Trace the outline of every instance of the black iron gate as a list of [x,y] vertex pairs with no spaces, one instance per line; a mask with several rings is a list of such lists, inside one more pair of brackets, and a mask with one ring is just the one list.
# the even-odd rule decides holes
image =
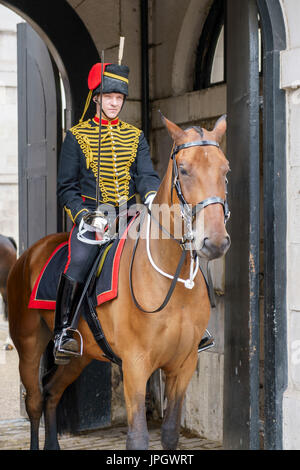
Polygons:
[[[280,2],[276,0],[249,0],[245,3],[238,0],[227,0],[227,90],[228,124],[227,153],[234,170],[230,176],[229,201],[233,215],[230,230],[232,237],[232,247],[226,259],[225,367],[224,384],[224,447],[228,449],[257,449],[261,447],[260,427],[263,423],[262,434],[264,449],[280,449],[282,445],[282,405],[283,393],[287,385],[286,300],[286,171],[285,148],[285,94],[280,88],[280,50],[285,49],[285,31]],[[258,17],[260,18],[263,47],[262,61],[263,85],[261,97],[259,88]],[[260,344],[263,344],[263,386],[264,400],[263,413],[259,409],[259,372]],[[260,319],[259,296],[259,282],[260,262],[264,277],[264,319]],[[263,150],[261,169],[263,174],[262,189],[260,201],[260,164],[259,158],[260,144]],[[263,234],[263,261],[259,256],[260,228]],[[260,135],[260,103],[263,109],[263,130]],[[260,341],[260,320],[263,333],[264,340]],[[260,223],[260,203],[263,216]]]

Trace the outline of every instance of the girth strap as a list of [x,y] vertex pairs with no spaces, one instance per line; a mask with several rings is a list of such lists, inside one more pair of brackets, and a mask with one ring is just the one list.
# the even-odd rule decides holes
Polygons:
[[122,360],[115,354],[107,341],[105,336],[100,322],[96,312],[91,298],[87,294],[86,301],[87,299],[88,312],[86,312],[85,318],[90,328],[97,343],[103,352],[103,356],[112,362],[122,367]]

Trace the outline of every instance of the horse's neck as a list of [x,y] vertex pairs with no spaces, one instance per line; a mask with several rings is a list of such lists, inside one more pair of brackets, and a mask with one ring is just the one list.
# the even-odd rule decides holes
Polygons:
[[[178,240],[182,237],[177,237],[178,233],[183,235],[183,224],[180,216],[180,212],[176,203],[177,199],[174,194],[174,201],[171,197],[171,188],[172,166],[170,161],[167,171],[155,198],[151,207],[151,221],[146,213],[142,231],[142,236],[144,249],[147,253],[147,239],[149,239],[149,246],[153,260],[160,268],[170,273],[174,273],[182,253]],[[182,269],[181,274],[188,273],[189,269],[189,264],[187,260]],[[173,240],[174,234],[177,240]],[[174,212],[177,212],[175,216]]]

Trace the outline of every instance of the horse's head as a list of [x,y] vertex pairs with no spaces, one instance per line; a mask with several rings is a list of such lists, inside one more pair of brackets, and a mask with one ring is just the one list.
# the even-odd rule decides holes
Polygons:
[[229,215],[226,199],[226,175],[229,170],[229,164],[219,145],[226,130],[226,117],[222,116],[217,122],[213,130],[209,131],[197,127],[193,127],[183,130],[167,119],[163,117],[164,122],[174,142],[174,146],[172,154],[172,192],[180,204],[182,209],[186,206],[190,208],[186,214],[190,213],[191,227],[194,248],[199,256],[209,259],[214,259],[220,257],[226,253],[230,245],[230,238],[224,226]]

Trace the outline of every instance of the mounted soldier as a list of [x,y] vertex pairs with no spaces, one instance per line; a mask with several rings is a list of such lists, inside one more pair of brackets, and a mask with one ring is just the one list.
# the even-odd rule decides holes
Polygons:
[[[128,82],[129,68],[125,65],[98,63],[91,68],[88,78],[89,93],[84,112],[80,122],[68,131],[61,150],[57,192],[59,200],[74,224],[69,237],[69,252],[68,261],[59,283],[56,302],[54,350],[55,362],[59,364],[67,363],[70,356],[79,353],[79,344],[68,329],[73,319],[77,303],[81,295],[85,279],[99,251],[99,246],[95,242],[95,231],[91,226],[107,222],[101,211],[99,218],[98,203],[107,208],[107,212],[113,211],[117,217],[124,207],[128,208],[136,202],[136,195],[139,194],[143,203],[147,203],[153,199],[160,184],[160,180],[152,165],[148,144],[142,131],[132,125],[120,120],[119,116],[128,95]],[[82,120],[92,98],[96,104],[96,114],[92,119]],[[84,243],[81,235],[84,231],[85,241],[91,243]],[[82,230],[83,226],[88,230]]]

